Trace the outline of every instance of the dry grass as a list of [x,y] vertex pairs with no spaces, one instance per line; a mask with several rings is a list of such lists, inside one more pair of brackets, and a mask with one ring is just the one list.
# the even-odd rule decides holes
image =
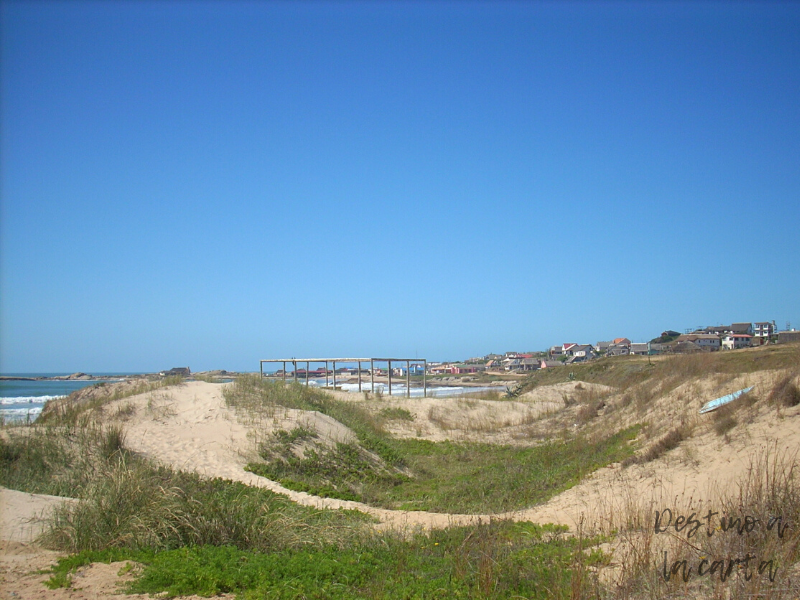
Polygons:
[[[483,401],[461,398],[454,405],[448,404],[430,406],[425,417],[434,425],[442,431],[458,431],[466,433],[496,434],[508,429],[531,424],[541,418],[539,412],[531,407],[527,407],[522,411],[507,412],[503,410],[493,410],[492,401]],[[500,401],[503,408],[507,406],[507,401]]]
[[[753,598],[796,598],[800,589],[791,569],[800,557],[800,486],[797,452],[781,451],[776,442],[762,446],[752,457],[749,468],[742,474],[732,492],[717,492],[705,501],[691,497],[643,499],[631,496],[606,507],[600,520],[605,530],[614,532],[615,540],[611,546],[614,557],[612,563],[600,576],[606,587],[605,597],[620,600],[658,599],[667,597],[748,599]],[[677,521],[679,516],[689,520],[690,525]],[[702,576],[697,572],[701,565],[706,574]],[[745,567],[744,560],[748,555],[752,557]],[[707,573],[713,566],[714,574]]]
[[628,466],[635,463],[641,464],[650,462],[659,458],[665,453],[678,447],[680,443],[691,435],[691,429],[687,425],[682,423],[681,425],[670,430],[670,431],[648,447],[647,450],[630,458],[623,462],[623,466]]
[[[77,390],[68,396],[47,402],[40,416],[37,420],[37,424],[79,426],[83,427],[91,425],[92,421],[102,417],[108,405],[118,400],[150,392],[154,392],[168,386],[181,385],[184,379],[177,376],[154,380],[150,379],[134,379],[111,384],[102,383]],[[122,414],[116,413],[123,418],[132,414],[128,408]]]
[[788,408],[796,406],[800,403],[800,389],[795,382],[799,375],[797,371],[787,374],[779,379],[771,391],[767,399],[770,404]]

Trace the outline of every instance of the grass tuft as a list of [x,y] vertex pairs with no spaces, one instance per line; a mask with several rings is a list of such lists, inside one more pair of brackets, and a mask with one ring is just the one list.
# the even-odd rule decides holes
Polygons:
[[678,447],[681,442],[689,436],[689,427],[682,423],[681,425],[672,429],[665,435],[653,444],[642,454],[632,456],[623,461],[623,466],[628,466],[632,464],[645,464],[657,459],[667,452]]
[[787,408],[796,406],[800,404],[800,389],[795,382],[798,375],[797,373],[790,373],[779,379],[774,386],[769,395],[767,401],[772,404]]

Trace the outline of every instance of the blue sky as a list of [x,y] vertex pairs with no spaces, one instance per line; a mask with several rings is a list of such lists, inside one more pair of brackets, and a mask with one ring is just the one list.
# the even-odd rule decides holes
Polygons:
[[800,3],[556,2],[4,2],[0,4],[2,46],[0,80],[0,371],[150,371],[188,364],[192,369],[257,370],[259,359],[292,356],[416,356],[441,361],[512,350],[537,350],[562,342],[590,343],[621,336],[644,342],[664,330],[735,321],[800,321]]

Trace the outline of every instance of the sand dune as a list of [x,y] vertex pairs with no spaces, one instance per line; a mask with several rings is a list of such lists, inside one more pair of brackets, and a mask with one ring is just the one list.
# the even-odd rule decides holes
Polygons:
[[[800,449],[800,407],[758,412],[723,438],[712,431],[709,419],[697,414],[698,406],[722,390],[755,385],[767,390],[777,375],[769,371],[721,381],[711,379],[682,384],[649,406],[648,419],[666,432],[670,424],[689,419],[696,433],[675,450],[647,464],[626,467],[614,465],[598,470],[578,485],[537,507],[494,515],[464,515],[380,509],[357,502],[317,497],[291,490],[245,470],[246,463],[255,456],[256,440],[276,429],[289,429],[301,423],[331,442],[353,440],[354,434],[340,423],[320,413],[278,408],[271,419],[248,423],[224,404],[221,384],[190,382],[114,402],[104,407],[104,418],[124,422],[128,447],[166,465],[210,477],[221,477],[269,489],[302,504],[319,508],[348,508],[368,513],[380,520],[379,527],[400,528],[412,527],[438,528],[494,518],[563,523],[573,527],[580,521],[596,526],[633,505],[645,506],[649,503],[712,501],[716,493],[729,487],[747,469],[752,456],[761,447],[797,454]],[[404,407],[416,417],[412,423],[392,422],[387,427],[395,435],[430,439],[477,440],[499,443],[532,443],[531,432],[543,422],[542,416],[552,415],[553,422],[568,424],[575,415],[564,408],[571,395],[598,393],[611,408],[622,399],[609,388],[569,382],[537,389],[513,401],[447,398],[385,399],[380,407]],[[54,555],[35,549],[29,544],[41,530],[41,520],[63,499],[0,489],[2,556],[2,576],[22,590],[26,564],[51,561]],[[109,597],[114,591],[100,574],[94,595],[68,597]],[[615,425],[621,427],[636,419],[620,410]],[[338,393],[337,397],[356,402],[366,402],[363,395]],[[29,598],[60,597],[49,590],[47,595],[24,595]],[[611,416],[599,426],[608,428]]]

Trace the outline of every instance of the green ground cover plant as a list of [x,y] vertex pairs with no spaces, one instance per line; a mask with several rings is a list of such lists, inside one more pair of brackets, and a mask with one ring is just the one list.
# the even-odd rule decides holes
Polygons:
[[621,461],[634,453],[630,443],[636,436],[640,427],[634,426],[595,443],[581,437],[566,441],[558,441],[531,447],[504,446],[470,443],[438,442],[410,439],[393,441],[413,476],[398,481],[390,487],[371,481],[364,484],[361,493],[364,501],[384,507],[450,513],[493,513],[525,508],[543,502],[578,483],[582,477],[608,464]]
[[314,388],[261,381],[256,376],[227,388],[225,397],[231,405],[269,412],[281,405],[319,411],[336,419],[357,433],[359,445],[338,443],[331,447],[319,445],[298,452],[296,442],[306,440],[291,432],[280,433],[261,444],[261,462],[252,462],[246,467],[255,473],[277,481],[289,488],[343,499],[356,500],[387,508],[455,513],[491,513],[524,508],[544,501],[579,482],[581,477],[603,466],[626,459],[635,451],[629,442],[635,438],[639,428],[634,426],[603,439],[591,440],[581,437],[529,447],[505,446],[471,443],[438,442],[410,439],[395,439],[385,433],[380,420],[361,404],[337,400]]
[[126,591],[136,593],[162,594],[168,597],[193,594],[212,596],[223,593],[236,593],[243,599],[258,598],[294,599],[300,598],[352,599],[443,598],[572,598],[576,591],[587,596],[597,587],[596,580],[588,576],[578,583],[574,575],[603,563],[606,559],[597,548],[600,538],[579,539],[565,535],[567,527],[493,520],[489,523],[402,536],[386,532],[367,534],[346,547],[296,548],[263,553],[241,550],[231,546],[193,546],[155,553],[147,551],[103,551],[85,552],[61,561],[54,569],[54,580],[66,582],[73,571],[87,563],[133,560],[144,566]]
[[414,416],[409,410],[399,407],[394,407],[392,408],[386,408],[381,410],[379,414],[382,417],[388,420],[412,421],[416,420]]

